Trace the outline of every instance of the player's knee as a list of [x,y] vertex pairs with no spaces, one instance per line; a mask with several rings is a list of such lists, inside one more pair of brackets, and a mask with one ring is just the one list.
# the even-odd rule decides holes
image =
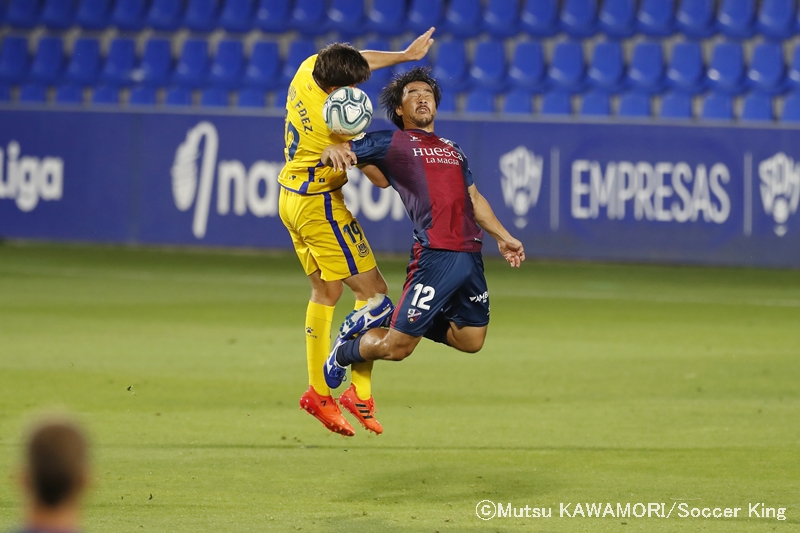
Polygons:
[[407,346],[400,346],[396,345],[389,348],[389,359],[393,361],[401,361],[408,357],[413,351],[413,347]]
[[325,282],[316,284],[312,288],[311,299],[315,302],[320,303],[324,305],[335,306],[343,292],[343,287],[341,283],[323,283]]
[[484,342],[485,337],[471,337],[466,339],[463,343],[461,347],[461,351],[468,353],[477,353],[482,349]]

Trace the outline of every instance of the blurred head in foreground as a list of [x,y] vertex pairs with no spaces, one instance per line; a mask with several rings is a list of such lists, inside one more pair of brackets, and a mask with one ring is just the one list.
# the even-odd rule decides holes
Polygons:
[[61,417],[49,417],[40,420],[32,426],[25,445],[22,481],[26,507],[25,532],[49,532],[70,533],[78,530],[79,512],[80,501],[88,479],[88,443],[84,432],[74,421]]

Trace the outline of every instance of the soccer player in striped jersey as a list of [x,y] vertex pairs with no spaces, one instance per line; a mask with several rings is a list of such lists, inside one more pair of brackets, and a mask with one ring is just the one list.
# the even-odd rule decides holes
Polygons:
[[369,133],[346,143],[331,145],[323,151],[322,162],[336,169],[345,169],[354,164],[374,164],[385,178],[370,176],[372,182],[381,187],[392,186],[397,190],[414,225],[414,243],[402,294],[388,323],[389,329],[372,328],[347,341],[356,332],[338,336],[324,369],[327,383],[332,388],[338,387],[344,378],[346,366],[381,359],[399,361],[411,354],[423,336],[472,354],[483,347],[489,320],[489,294],[485,279],[481,253],[483,230],[496,239],[500,252],[512,267],[519,267],[525,256],[522,243],[511,235],[497,219],[487,201],[477,190],[465,155],[458,145],[434,134],[434,120],[442,91],[427,69],[416,68],[392,80],[382,93],[382,104],[398,130]]
[[[331,323],[335,306],[347,284],[356,296],[356,308],[362,307],[373,295],[387,293],[387,285],[379,271],[370,247],[358,223],[345,205],[341,188],[347,181],[345,169],[324,167],[320,162],[321,151],[329,144],[343,142],[349,138],[333,134],[327,127],[322,115],[323,105],[329,93],[340,87],[352,86],[367,80],[372,70],[423,58],[433,43],[432,28],[414,41],[403,52],[359,51],[347,44],[335,43],[303,61],[289,86],[286,104],[285,149],[286,164],[279,176],[280,186],[279,213],[291,236],[297,254],[311,285],[311,297],[307,308],[305,324],[309,387],[300,400],[301,407],[317,418],[331,431],[350,436],[355,432],[335,403],[322,373],[322,366],[329,352]],[[361,362],[353,366],[352,385],[338,400],[370,431],[381,433],[382,429],[374,415],[374,402],[371,392],[372,362]],[[376,315],[391,313],[391,300],[383,298]]]

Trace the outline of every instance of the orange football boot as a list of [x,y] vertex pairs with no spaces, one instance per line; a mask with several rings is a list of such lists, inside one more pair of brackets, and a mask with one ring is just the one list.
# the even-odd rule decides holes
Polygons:
[[315,417],[328,429],[333,432],[346,436],[354,436],[355,432],[352,426],[344,417],[335,402],[332,396],[323,396],[319,394],[314,390],[313,386],[309,386],[309,389],[300,397],[300,407]]
[[353,384],[338,398],[339,403],[357,419],[364,428],[379,435],[383,432],[382,426],[375,417],[376,409],[372,395],[368,400],[361,400],[357,395],[355,387]]

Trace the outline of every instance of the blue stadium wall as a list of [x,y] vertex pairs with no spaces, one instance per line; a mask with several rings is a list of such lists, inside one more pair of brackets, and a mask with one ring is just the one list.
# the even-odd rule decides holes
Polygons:
[[[606,123],[438,119],[437,133],[460,144],[467,154],[478,188],[493,206],[499,219],[523,241],[529,256],[547,258],[800,267],[800,130],[775,126],[707,126],[631,123]],[[291,248],[291,243],[277,213],[278,189],[276,177],[283,163],[283,117],[228,113],[22,110],[0,109],[0,236],[4,238],[115,243]],[[376,189],[356,170],[345,189],[346,197],[376,251],[407,252],[412,242],[412,229],[395,192]],[[486,253],[497,254],[495,244],[487,237]],[[387,122],[377,121],[371,129],[389,128]]]

